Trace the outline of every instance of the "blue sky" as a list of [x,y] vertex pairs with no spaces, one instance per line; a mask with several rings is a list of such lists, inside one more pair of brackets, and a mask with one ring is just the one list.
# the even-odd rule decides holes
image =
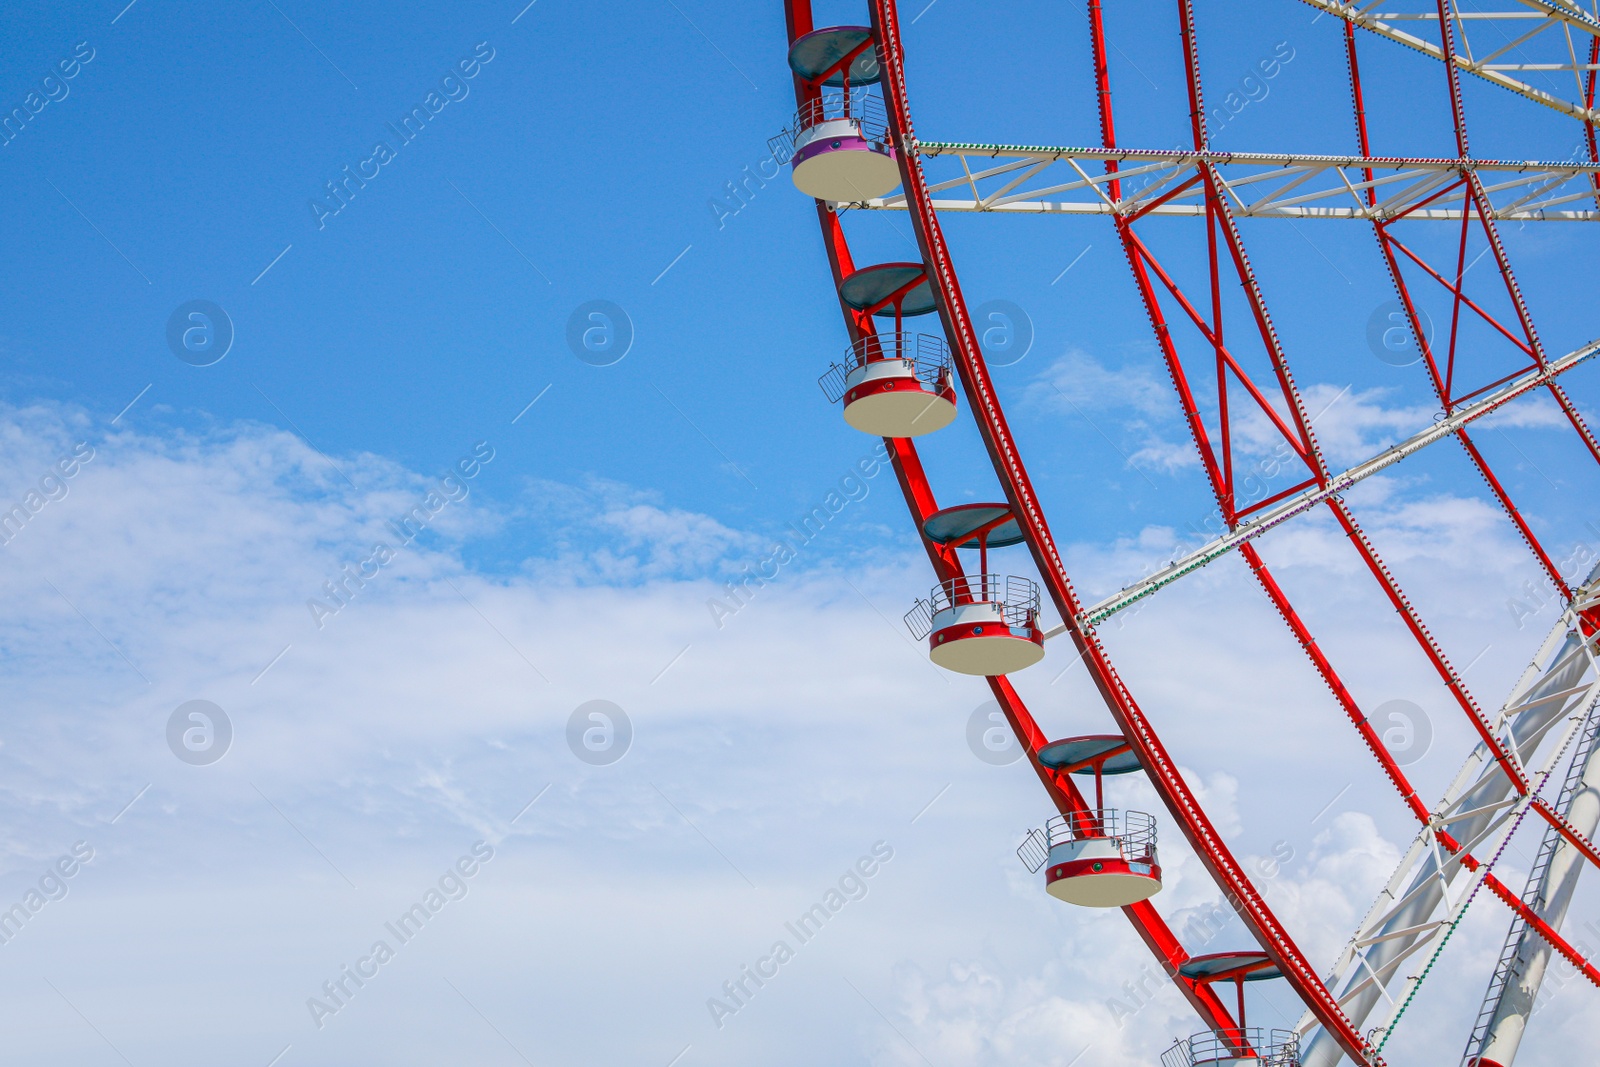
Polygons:
[[[0,106],[17,107],[59,61],[93,55],[0,154],[4,385],[0,387],[0,497],[9,507],[81,441],[95,453],[0,558],[7,603],[0,666],[12,713],[0,736],[0,899],[17,899],[78,839],[96,855],[0,959],[5,1063],[268,1063],[480,1063],[742,1063],[1034,1063],[1145,1064],[1191,1021],[1170,992],[1121,1030],[1107,1002],[1147,959],[1120,918],[1079,916],[1045,898],[1009,852],[1049,812],[1025,771],[974,760],[963,734],[986,689],[931,669],[898,620],[930,581],[890,475],[881,473],[758,599],[717,628],[705,602],[871,451],[814,384],[845,344],[811,205],[781,176],[726,199],[792,111],[781,5],[690,2],[210,6],[140,1],[14,5],[0,13]],[[1107,637],[1161,730],[1244,857],[1294,850],[1272,899],[1323,962],[1333,956],[1412,830],[1245,572],[1230,560],[1162,595]],[[1101,218],[946,217],[968,302],[1010,300],[1032,320],[1033,348],[994,376],[1076,578],[1098,596],[1164,561],[1213,508],[1110,223]],[[1456,446],[1445,443],[1353,493],[1351,502],[1487,705],[1498,701],[1556,615],[1528,598],[1540,576]],[[1358,223],[1257,221],[1243,232],[1323,442],[1348,465],[1428,424],[1435,406],[1419,367],[1390,367],[1366,347],[1368,317],[1392,295],[1370,230]],[[911,100],[922,139],[1068,145],[1097,142],[1084,22],[1076,4],[939,2],[904,9]],[[1253,0],[1200,11],[1207,94],[1220,100],[1262,56],[1292,52],[1269,88],[1214,136],[1227,149],[1353,153],[1338,27],[1291,0]],[[1414,769],[1429,795],[1443,788],[1469,744],[1467,731],[1329,527],[1317,518],[1262,545],[1364,702],[1409,698],[1431,715],[1435,746]],[[1511,491],[1560,555],[1594,543],[1596,473],[1545,401],[1531,400],[1477,434]],[[1174,12],[1111,3],[1112,72],[1124,145],[1188,143]],[[1595,336],[1591,303],[1572,283],[1595,246],[1579,223],[1502,230],[1548,350],[1562,354]],[[1441,72],[1424,58],[1363,38],[1376,152],[1449,155]],[[479,839],[496,849],[459,902],[321,1029],[304,1004]],[[704,1004],[879,840],[895,850],[862,898],[725,1027],[711,1025]],[[305,604],[481,441],[492,451],[435,523],[320,629]],[[1563,160],[1577,144],[1571,122],[1468,80],[1466,96],[1477,155]],[[1084,678],[1057,648],[1018,683],[1053,734],[1111,728]],[[310,204],[470,56],[477,71],[441,90],[452,99],[331,218]],[[964,417],[922,448],[941,502],[995,498],[975,428]],[[634,718],[634,748],[614,766],[580,764],[563,740],[571,710],[590,699],[615,700]],[[214,700],[234,722],[233,749],[212,767],[174,760],[162,731],[174,707]],[[1473,913],[1481,942],[1407,1040],[1424,1049],[1475,1004],[1501,916]],[[225,359],[197,368],[168,350],[167,320],[191,299],[221,305],[236,335]],[[567,348],[568,318],[593,299],[623,308],[635,339],[619,363],[594,367]],[[914,258],[904,215],[847,217],[858,262]],[[1215,892],[1172,834],[1163,909],[1180,928]],[[1195,227],[1152,219],[1144,235],[1182,278],[1197,280]],[[1580,409],[1600,411],[1600,380],[1588,365],[1564,379]],[[1454,231],[1416,229],[1416,247],[1446,258]],[[819,23],[866,21],[859,5],[819,4]],[[1570,1033],[1593,1023],[1594,1001],[1575,989]],[[1554,1027],[1522,1062],[1558,1062]]]
[[[327,454],[369,450],[421,468],[442,464],[472,439],[497,438],[517,472],[587,474],[651,487],[689,506],[771,525],[813,493],[809,472],[849,463],[850,441],[811,383],[841,342],[808,204],[774,181],[733,217],[713,210],[790,111],[777,9],[674,11],[670,4],[599,9],[539,3],[512,25],[497,8],[281,13],[268,4],[202,17],[178,5],[136,5],[110,26],[82,7],[16,14],[6,48],[9,99],[84,39],[96,57],[6,151],[7,181],[23,210],[8,218],[8,242],[31,253],[11,266],[13,395],[66,397],[112,415],[148,384],[142,414],[181,426],[218,417],[294,425]],[[1004,62],[971,62],[965,18],[936,6],[907,30],[920,135],[930,138],[1089,144],[1096,136],[1087,71],[1063,58],[1085,47],[1082,24],[1052,16],[1058,35],[1017,32],[1045,16],[1022,5],[983,21]],[[1149,334],[1108,223],[1101,220],[959,219],[949,222],[972,300],[1011,299],[1034,319],[1036,348],[1014,379],[1076,347],[1114,365],[1152,367]],[[1348,355],[1374,306],[1391,297],[1369,234],[1357,225],[1251,226],[1251,245],[1302,378],[1425,397],[1421,376]],[[1264,100],[1248,107],[1216,136],[1222,147],[1352,151],[1338,38],[1307,9],[1285,4],[1204,39],[1217,98],[1282,41],[1293,53]],[[1144,32],[1113,10],[1114,65],[1123,143],[1156,146],[1185,142],[1175,34]],[[482,41],[495,57],[399,156],[320,229],[310,203]],[[1042,480],[1126,496],[1127,469],[1099,432],[1077,418],[1037,445]],[[234,349],[220,365],[196,370],[170,358],[162,337],[172,309],[195,297],[220,303],[235,323]],[[595,369],[573,360],[564,343],[566,320],[580,302],[614,300],[634,321],[637,343],[621,365]],[[1475,116],[1517,115],[1515,156],[1565,158],[1574,146],[1566,121],[1469,84]],[[1377,151],[1448,152],[1446,132],[1407,96],[1405,108],[1373,108]],[[1552,234],[1508,234],[1524,284],[1535,297],[1579,251],[1577,226]],[[1374,101],[1426,83],[1431,67],[1404,54],[1372,71]],[[904,218],[861,220],[857,254],[909,255]],[[1588,338],[1573,302],[1536,304],[1552,352]],[[1203,487],[1186,477],[1154,497],[1204,508]],[[1506,137],[1501,124],[1479,120],[1478,152]],[[549,384],[536,417],[509,420]],[[1127,530],[1120,507],[1095,532]],[[971,434],[948,451],[970,456]],[[1051,282],[1081,252],[1068,281]],[[514,478],[484,489],[509,494]]]

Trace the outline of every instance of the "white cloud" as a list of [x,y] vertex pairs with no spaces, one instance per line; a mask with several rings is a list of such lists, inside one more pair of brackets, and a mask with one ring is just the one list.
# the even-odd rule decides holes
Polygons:
[[1541,429],[1570,427],[1570,423],[1552,396],[1542,392],[1520,398],[1515,402],[1504,406],[1478,420],[1477,425],[1479,429]]
[[1394,389],[1376,388],[1363,390],[1339,389],[1327,384],[1318,384],[1303,390],[1306,407],[1318,441],[1332,466],[1343,469],[1367,459],[1393,444],[1431,426],[1435,408],[1420,405],[1395,407],[1386,406],[1383,401],[1396,393]]
[[1170,381],[1157,375],[1144,353],[1129,359],[1123,366],[1113,367],[1080,350],[1073,348],[1044,368],[1023,393],[1027,403],[1079,417],[1109,436],[1118,449],[1131,449],[1131,462],[1145,469],[1170,473],[1199,465],[1192,442],[1183,421],[1175,416],[1176,407]]
[[1071,349],[1048,365],[1029,387],[1028,394],[1032,399],[1048,402],[1054,397],[1057,403],[1065,402],[1087,410],[1131,410],[1150,420],[1166,420],[1172,418],[1173,404],[1172,387],[1168,381],[1156,375],[1146,353],[1140,353],[1121,366],[1111,367],[1080,349]]
[[[41,406],[0,416],[1,488],[15,500],[76,440],[92,440],[96,457],[0,551],[7,717],[0,740],[0,787],[7,803],[0,899],[15,898],[74,839],[93,842],[96,858],[0,955],[0,1016],[18,1057],[85,1061],[105,1048],[38,975],[44,974],[134,1062],[205,1063],[292,1051],[306,1062],[514,1061],[484,1015],[534,1061],[663,1062],[692,1045],[683,1063],[922,1062],[907,1041],[940,1066],[1059,1063],[1092,1044],[1081,1064],[1147,1064],[1194,1020],[1175,993],[1148,977],[1149,956],[1119,914],[1077,911],[1047,897],[1010,852],[1049,809],[1025,766],[988,767],[965,749],[966,718],[989,694],[980,681],[939,674],[897,623],[927,573],[911,551],[849,575],[867,601],[824,564],[784,572],[719,630],[704,604],[764,540],[625,485],[539,486],[532,505],[490,506],[475,488],[318,629],[304,604],[438,479],[373,456],[333,456],[357,490],[294,436],[250,424],[168,435],[98,429],[77,412]],[[1270,899],[1321,965],[1335,953],[1410,829],[1337,711],[1235,559],[1164,592],[1108,639],[1132,688],[1249,870],[1284,840],[1297,854],[1269,884]],[[1517,551],[1481,503],[1394,493],[1368,505],[1387,552],[1418,575],[1416,594],[1462,615],[1451,648],[1502,640],[1471,675],[1491,695],[1518,669],[1530,634],[1504,639],[1505,617],[1472,608],[1465,578],[1499,580]],[[1390,684],[1437,692],[1424,667],[1404,659],[1344,566],[1328,566],[1335,533],[1316,523],[1270,537],[1265,548],[1286,581],[1319,594],[1314,626],[1364,694]],[[463,901],[454,903],[320,1031],[304,1005],[479,837],[497,849]],[[895,847],[864,899],[847,907],[721,1030],[704,1005],[877,839]],[[1051,735],[1112,729],[1079,668],[1055,645],[1045,664],[1015,679]],[[1110,801],[1158,814],[1167,887],[1156,904],[1180,928],[1217,894],[1144,783],[1120,780]],[[234,722],[233,750],[212,767],[183,765],[166,749],[165,721],[181,701],[213,699]],[[633,720],[633,749],[612,767],[582,765],[565,747],[568,714],[596,697],[618,702]],[[510,574],[479,573],[461,562],[464,545],[536,522],[544,532]],[[1125,544],[1071,546],[1073,568],[1129,565],[1170,543],[1173,533],[1151,528]],[[1418,775],[1447,776],[1468,738],[1436,700],[1438,742]],[[1108,1002],[1144,982],[1138,1015],[1119,1030]],[[1483,972],[1435,978],[1470,1001]],[[1349,781],[1359,786],[1313,825],[1317,811]]]
[[[1200,466],[1191,433],[1180,417],[1173,387],[1153,355],[1143,355],[1113,367],[1076,348],[1049,364],[1026,389],[1027,402],[1085,418],[1131,452],[1132,461],[1148,470],[1170,473]],[[1434,408],[1416,405],[1393,407],[1384,403],[1396,390],[1381,388],[1358,390],[1316,382],[1300,389],[1306,414],[1329,464],[1341,470],[1430,425]],[[1240,480],[1258,469],[1300,468],[1289,443],[1252,397],[1230,376],[1231,439]],[[1208,374],[1190,380],[1212,447],[1221,449],[1215,381]],[[1508,426],[1543,426],[1551,424],[1546,405],[1531,401],[1526,410],[1496,415]],[[1257,383],[1280,422],[1293,431],[1294,423],[1273,379]]]

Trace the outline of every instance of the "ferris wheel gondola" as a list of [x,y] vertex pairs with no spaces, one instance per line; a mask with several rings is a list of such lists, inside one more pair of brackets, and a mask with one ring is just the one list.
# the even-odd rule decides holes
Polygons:
[[[1191,956],[1155,909],[1143,902],[1123,910],[1208,1029],[1172,1052],[1186,1063],[1332,1066],[1344,1058],[1373,1067],[1468,903],[1482,887],[1509,909],[1513,924],[1463,1060],[1510,1067],[1547,960],[1559,955],[1600,986],[1600,968],[1560,932],[1565,900],[1550,887],[1600,861],[1594,841],[1600,808],[1580,801],[1591,778],[1600,788],[1600,570],[1579,584],[1553,558],[1472,439],[1472,423],[1518,399],[1541,392],[1599,463],[1600,445],[1558,380],[1600,352],[1594,342],[1565,353],[1546,352],[1496,226],[1503,221],[1600,221],[1600,21],[1573,5],[1487,0],[1469,21],[1443,0],[1410,0],[1424,10],[1402,25],[1353,0],[1304,0],[1338,19],[1349,66],[1357,150],[1348,157],[1218,151],[1209,143],[1194,0],[1175,0],[1193,144],[1179,149],[1132,149],[1117,142],[1101,0],[1088,0],[1090,67],[1103,143],[1093,149],[917,140],[905,86],[906,56],[894,0],[872,0],[871,27],[813,28],[809,0],[785,0],[801,118],[794,130],[853,121],[871,145],[814,137],[794,180],[814,197],[858,369],[881,360],[885,347],[871,320],[887,306],[850,300],[855,271],[839,208],[903,211],[910,217],[922,262],[883,265],[925,284],[944,335],[936,350],[949,353],[950,419],[959,382],[1005,498],[1005,503],[939,510],[905,421],[882,427],[866,408],[846,419],[869,433],[883,429],[939,585],[907,619],[932,641],[944,623],[979,605],[998,617],[965,634],[944,626],[945,667],[987,676],[1060,815],[1023,845],[1029,865],[1052,863],[1060,896],[1092,884],[1066,862],[1130,861],[1121,843],[1135,835],[1106,817],[1098,779],[1113,767],[1147,778],[1183,838],[1261,951],[1218,957]],[[1420,831],[1384,892],[1331,971],[1313,963],[1273,913],[1186,782],[1147,713],[1118,674],[1097,628],[1116,613],[1221,557],[1239,557],[1298,642]],[[941,210],[1110,219],[1227,531],[1165,568],[1097,604],[1084,603],[1071,581],[991,379],[938,217]],[[1484,712],[1342,494],[1360,481],[1445,438],[1454,438],[1526,545],[1565,607],[1544,648],[1497,715]],[[1339,472],[1328,463],[1237,223],[1238,218],[1345,218],[1371,225],[1420,363],[1442,409],[1432,425],[1377,456]],[[1450,791],[1431,809],[1265,562],[1254,542],[1287,521],[1326,508],[1480,740]],[[1362,87],[1357,30],[1404,44],[1439,62],[1458,152],[1455,157],[1374,156]],[[1460,79],[1473,76],[1582,122],[1588,158],[1551,162],[1481,159],[1469,153]],[[1020,668],[1001,653],[1066,637],[1082,658],[1119,733],[1050,745],[1004,674]],[[1507,342],[1497,373],[1476,379],[1457,368],[1454,320],[1436,352],[1413,288],[1440,283],[1464,315]],[[1233,423],[1248,416],[1263,418],[1299,472],[1292,486],[1261,501],[1236,493]],[[1208,295],[1190,297],[1141,234],[1157,219],[1198,219],[1209,249]],[[1248,975],[1279,977],[1306,1007],[1293,1032],[1250,1031],[1242,1018]],[[1465,34],[1514,27],[1521,42],[1564,35],[1554,62],[1474,62]],[[1544,826],[1539,863],[1522,894],[1507,887],[1493,869],[1503,844],[1523,824]],[[1464,283],[1468,233],[1492,254],[1513,315],[1500,322]],[[1460,228],[1461,261],[1440,270],[1399,237],[1396,226],[1453,220]],[[1039,576],[1010,575],[1014,593],[986,565],[999,529],[1014,530]],[[1575,99],[1535,88],[1521,71],[1570,70],[1581,87]],[[1242,334],[1259,346],[1272,374],[1256,381],[1235,356]],[[1241,291],[1250,315],[1223,340],[1222,292]],[[1222,403],[1210,426],[1195,397],[1211,366]],[[941,182],[924,167],[939,157],[959,159],[961,172]],[[847,367],[834,369],[840,400],[866,383]],[[1035,640],[1032,632],[1047,598],[1062,621]],[[1211,987],[1225,977],[1236,981],[1238,1019]],[[1070,778],[1093,766],[1097,790],[1092,807]],[[1191,351],[1172,329],[1174,320],[1193,326],[1203,341]],[[981,570],[966,574],[956,547],[977,547]],[[882,128],[866,137],[868,108],[882,104]],[[1553,801],[1540,791],[1566,781]]]

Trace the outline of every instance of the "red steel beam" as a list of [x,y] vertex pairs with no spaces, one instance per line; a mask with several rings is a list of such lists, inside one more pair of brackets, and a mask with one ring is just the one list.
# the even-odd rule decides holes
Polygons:
[[[1207,1027],[1226,1030],[1237,1026],[1223,1003],[1211,990],[1179,975],[1178,968],[1190,957],[1159,912],[1147,901],[1121,909],[1136,932]],[[1059,813],[1070,816],[1088,812],[1088,804],[1069,775],[1046,768],[1036,756],[1047,740],[1007,678],[989,678],[991,690]],[[920,534],[924,520],[939,509],[913,441],[885,438],[902,492],[934,571],[941,582],[963,575],[961,565]],[[816,210],[836,293],[841,281],[856,269],[838,215],[818,200]],[[785,0],[786,17],[790,43],[813,28],[810,0]],[[841,315],[853,342],[876,334],[870,321],[863,322],[840,298]],[[797,104],[803,105],[820,91],[795,77]]]
[[[1384,222],[1374,219],[1374,233],[1393,286],[1422,353],[1433,386],[1443,408],[1448,411],[1465,398],[1453,398],[1439,370],[1413,298],[1394,252],[1397,246],[1461,299],[1460,286],[1452,286],[1390,235]],[[1469,458],[1556,589],[1569,599],[1571,594],[1557,567],[1466,432],[1456,434]],[[1347,21],[1343,23],[1349,83],[1359,148],[1363,158],[1372,155],[1354,26]],[[1467,199],[1472,201],[1496,251],[1496,258],[1520,316],[1526,309],[1492,223],[1476,198],[1483,192],[1475,181],[1468,184]],[[1456,70],[1446,56],[1447,77],[1459,154],[1466,156],[1466,129]],[[1594,439],[1564,391],[1553,382],[1552,395],[1598,460]],[[1543,366],[1544,354],[1530,332],[1527,344],[1510,339]],[[1445,48],[1453,54],[1453,29],[1446,19],[1443,23]],[[1500,324],[1474,305],[1474,309],[1499,331],[1511,337]],[[1592,124],[1584,124],[1591,142],[1591,159],[1600,160],[1594,148]],[[1377,204],[1376,190],[1368,186],[1365,196],[1370,207]],[[1591,71],[1589,85],[1591,93],[1595,78]]]
[[1575,848],[1592,864],[1600,866],[1600,853],[1593,842],[1574,826],[1560,813],[1553,808],[1542,798],[1537,798],[1531,803],[1537,813],[1569,843]]
[[1595,986],[1600,987],[1600,970],[1580,953],[1496,876],[1491,873],[1485,876],[1485,883],[1497,897],[1505,903],[1532,929],[1570,963],[1580,971]]
[[1471,721],[1481,740],[1487,745],[1504,772],[1520,794],[1529,793],[1530,785],[1519,763],[1511,758],[1494,736],[1491,724],[1398,584],[1363,531],[1358,527],[1343,500],[1331,497],[1328,505],[1395,607],[1458,703]]
[[[1457,308],[1466,299],[1458,284],[1452,286],[1386,232],[1385,224],[1374,220],[1374,228],[1392,280],[1426,358],[1436,392],[1447,411],[1452,405],[1449,388],[1441,378],[1391,246],[1397,246],[1451,291]],[[1470,172],[1464,172],[1469,193],[1492,248],[1529,343],[1516,342],[1493,318],[1473,304],[1473,309],[1546,368],[1547,364],[1492,220],[1488,216],[1482,186]],[[1565,599],[1572,599],[1570,589],[1464,429],[1456,433],[1473,462]],[[1485,875],[1486,884],[1534,930],[1596,985],[1600,985],[1600,972],[1491,873]],[[1408,609],[1402,594],[1351,519],[1342,504],[1334,509],[1419,640],[1442,671],[1449,669],[1432,637]],[[1346,21],[1344,30],[1351,97],[1360,151],[1365,158],[1371,153],[1354,27]],[[1453,28],[1444,14],[1445,0],[1438,0],[1453,118],[1461,158],[1468,158],[1466,126],[1453,57]],[[1520,793],[1527,794],[1528,784],[1487,730],[1487,722],[1457,678],[1449,687],[1466,708],[1468,704],[1477,730]],[[1594,864],[1600,862],[1595,846],[1539,798],[1531,806]],[[1594,438],[1562,390],[1551,390],[1572,424],[1598,460]],[[1592,123],[1585,123],[1592,160],[1599,160]],[[1475,871],[1480,861],[1461,853],[1462,864]],[[1440,839],[1450,850],[1459,852],[1459,845],[1441,832]],[[1376,190],[1368,186],[1366,196],[1369,206],[1377,204]],[[1591,45],[1591,57],[1600,57],[1599,37]],[[1592,98],[1595,75],[1590,71],[1588,88]],[[1414,792],[1405,796],[1416,812]],[[1464,210],[1463,227],[1469,221]]]
[[[1438,644],[1342,500],[1330,497],[1326,502],[1431,663],[1520,792],[1528,791],[1525,776],[1492,735],[1490,724]],[[1226,199],[1215,191],[1208,209],[1225,233],[1241,283],[1255,313],[1261,334],[1283,390],[1300,419],[1299,426],[1313,476],[1325,482],[1326,469],[1289,370],[1286,356],[1277,339]],[[1267,570],[1257,551],[1252,548],[1247,561],[1336,697],[1348,698],[1348,692]],[[1178,0],[1186,44],[1186,69],[1189,76],[1193,134],[1197,150],[1206,150],[1208,143],[1200,84],[1198,50],[1191,0]],[[1401,789],[1408,803],[1418,803],[1412,790]],[[1382,747],[1373,749],[1383,763],[1388,757]],[[1352,96],[1360,108],[1359,91]]]
[[[1521,770],[1493,737],[1486,719],[1444,654],[1364,534],[1357,525],[1342,501],[1331,498],[1328,502],[1370,569],[1411,631],[1413,635],[1482,738],[1520,792],[1527,793],[1528,784]],[[1254,546],[1246,545],[1245,555],[1258,579],[1340,703],[1344,706],[1376,757],[1420,821],[1426,823],[1430,816],[1407,780],[1350,697],[1348,691],[1266,568]],[[1214,315],[1220,321],[1220,311],[1216,299],[1218,281],[1215,263],[1214,225],[1221,224],[1228,240],[1242,284],[1257,318],[1259,327],[1286,396],[1292,398],[1297,415],[1304,417],[1298,392],[1287,372],[1287,364],[1265,311],[1265,305],[1250,269],[1228,207],[1208,175],[1208,248],[1211,253],[1211,275]],[[1194,415],[1192,399],[1177,356],[1171,344],[1152,291],[1145,281],[1138,258],[1146,259],[1207,339],[1217,348],[1221,364],[1220,323],[1214,337],[1191,306],[1142,245],[1136,245],[1130,231],[1125,230],[1123,243],[1143,292],[1172,374],[1192,424],[1199,423]],[[1179,0],[1186,42],[1186,61],[1190,78],[1190,101],[1196,148],[1203,151],[1208,147],[1204,123],[1204,112],[1199,80],[1197,47],[1190,6],[1187,0]],[[1362,140],[1362,155],[1370,154],[1366,142],[1365,113],[1355,61],[1352,39],[1350,55],[1352,70],[1352,99]],[[1479,307],[1472,308],[1531,355],[1538,355],[1530,320],[1521,314],[1526,309],[1518,302],[1519,315],[1530,343],[1524,346]],[[1307,420],[1301,424],[1309,455],[1308,462],[1314,476],[1326,476]],[[1228,479],[1208,470],[1218,491],[1218,502],[1225,512],[1229,511],[1231,500],[1222,495],[1228,491]],[[1542,552],[1520,515],[1506,497],[1507,509],[1537,554]],[[1485,462],[1481,469],[1492,488],[1504,493]],[[1439,278],[1455,295],[1457,309],[1465,297],[1458,288]],[[1570,416],[1587,442],[1591,439],[1574,411]],[[1103,106],[1109,106],[1110,93],[1103,86],[1099,96]],[[1563,943],[1555,946],[1566,955],[1572,956],[1572,949]],[[1500,259],[1509,286],[1513,285],[1508,266]],[[1209,448],[1202,448],[1202,461],[1210,464]],[[1476,205],[1482,223],[1489,224],[1481,205]],[[1103,40],[1096,34],[1095,46],[1103,55]],[[1477,453],[1463,434],[1464,442],[1475,459]],[[1095,21],[1098,11],[1091,9],[1091,21]],[[1470,186],[1477,194],[1481,195],[1481,186]],[[1375,198],[1369,188],[1368,198],[1371,203]],[[1473,864],[1478,862],[1467,855],[1466,861]],[[1564,403],[1562,409],[1570,411],[1570,406]],[[1106,147],[1114,147],[1108,139]],[[1521,295],[1513,291],[1514,299]],[[1197,434],[1197,446],[1202,438]],[[1103,123],[1103,130],[1110,129]]]
[[[1597,70],[1600,66],[1600,35],[1591,40],[1588,63],[1589,67],[1584,93],[1585,105],[1589,110],[1593,110],[1596,96]],[[1597,140],[1595,123],[1585,120],[1584,129],[1591,162],[1600,162],[1600,144]],[[1600,173],[1592,177],[1596,190],[1596,205],[1600,208]]]
[[1169,811],[1242,919],[1316,1017],[1358,1064],[1380,1062],[1340,1009],[1338,1003],[1240,867],[1166,751],[1154,729],[1115,670],[1097,634],[1076,624],[1080,606],[990,379],[918,160],[914,154],[914,137],[906,95],[895,0],[874,0],[873,8],[892,134],[897,138],[902,179],[916,235],[938,299],[938,310],[962,371],[963,385],[997,474],[1027,540],[1043,580],[1111,712]]

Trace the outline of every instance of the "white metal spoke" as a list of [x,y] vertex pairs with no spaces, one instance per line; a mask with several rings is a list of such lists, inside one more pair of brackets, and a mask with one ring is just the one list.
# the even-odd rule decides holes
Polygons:
[[[1564,760],[1600,694],[1600,677],[1593,671],[1592,638],[1584,636],[1576,612],[1595,597],[1599,567],[1559,619],[1496,718],[1518,750],[1544,753],[1527,794],[1515,795],[1512,784],[1484,744],[1476,746],[1452,784],[1344,950],[1328,979],[1349,1018],[1387,1036],[1408,1006],[1432,962],[1395,983],[1400,963],[1426,950],[1435,958],[1541,791]],[[1341,1055],[1308,1012],[1299,1024],[1306,1067],[1329,1067]],[[1462,881],[1459,855],[1482,847],[1491,857]],[[1455,850],[1445,848],[1438,835],[1447,831],[1456,843]]]
[[[1238,546],[1348,490],[1351,486],[1397,463],[1430,444],[1446,438],[1464,426],[1600,353],[1599,339],[1551,362],[1547,369],[1536,369],[1465,405],[1411,437],[1332,478],[1322,487],[1309,489],[1247,519],[1234,530],[1190,552],[1108,598],[1085,608],[1077,620],[1080,626],[1089,630],[1132,604],[1233,551]],[[1053,638],[1067,631],[1064,622],[1046,632],[1046,638]]]
[[[1469,209],[1464,190],[1438,191],[1472,174],[1484,179],[1490,218],[1511,221],[1600,221],[1596,184],[1600,177],[1600,164],[1568,162],[1343,157],[1209,151],[1106,149],[924,142],[915,148],[928,161],[954,156],[961,173],[929,185],[940,211],[1187,217],[1204,216],[1204,187],[1197,185],[1156,205],[1172,190],[1209,169],[1239,218],[1460,220]],[[840,207],[906,210],[903,193]],[[1108,189],[1117,180],[1124,190],[1148,177],[1151,181],[1114,199]],[[1127,169],[1101,173],[1110,160]],[[1368,190],[1380,197],[1374,207],[1365,202]]]
[[[1518,69],[1514,66],[1491,67],[1491,61],[1519,47],[1545,31],[1561,23],[1560,19],[1548,18],[1540,25],[1521,36],[1508,42],[1500,48],[1479,59],[1473,61],[1469,54],[1470,69]],[[1524,67],[1519,69],[1529,69]]]
[[[1581,90],[1571,99],[1536,87],[1514,74],[1584,70],[1588,65],[1578,63],[1575,55],[1564,55],[1554,36],[1539,37],[1550,27],[1560,25],[1566,31],[1600,37],[1600,24],[1591,13],[1557,0],[1501,0],[1501,10],[1456,12],[1452,16],[1460,46],[1453,60],[1459,69],[1573,118],[1591,122],[1600,121],[1600,110],[1586,106]],[[1445,53],[1440,43],[1425,36],[1429,32],[1438,37],[1438,11],[1375,11],[1376,4],[1362,6],[1344,0],[1301,0],[1320,11],[1346,20],[1358,27],[1444,62]],[[1489,32],[1499,34],[1507,43],[1474,61],[1470,38]],[[1521,53],[1525,44],[1543,53],[1520,62],[1492,63],[1488,61],[1512,50]],[[1526,23],[1534,19],[1542,23],[1528,31]],[[1401,29],[1401,23],[1416,29]]]

